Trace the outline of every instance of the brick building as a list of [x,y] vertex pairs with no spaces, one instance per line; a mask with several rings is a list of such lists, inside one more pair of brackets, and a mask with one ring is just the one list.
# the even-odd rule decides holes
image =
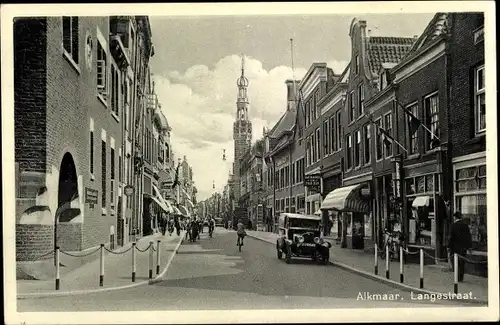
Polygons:
[[[452,209],[461,211],[465,217],[469,219],[473,245],[471,259],[487,260],[487,227],[486,184],[486,123],[484,45],[484,13],[450,13],[448,18],[451,28],[449,50],[449,79],[450,87],[449,112],[448,117],[450,125],[448,145],[451,149],[452,174],[447,185],[454,190],[451,202]],[[483,268],[480,272],[484,274],[488,271]],[[472,265],[467,265],[467,269],[472,269]]]
[[[43,17],[39,18],[19,18],[14,21],[15,95],[15,158],[17,166],[16,181],[18,185],[16,212],[18,261],[29,260],[35,254],[51,250],[56,245],[65,250],[80,250],[108,242],[110,229],[117,226],[118,202],[119,152],[122,141],[122,126],[121,75],[130,63],[128,57],[121,54],[124,48],[111,36],[109,17]],[[33,229],[28,237],[25,232]],[[117,43],[119,48],[110,48]]]
[[273,208],[274,223],[277,223],[277,217],[282,212],[305,213],[305,202],[303,181],[304,169],[304,140],[303,136],[304,122],[300,115],[304,113],[302,109],[296,106],[295,85],[300,82],[291,80],[286,80],[287,92],[287,106],[286,110],[280,119],[272,129],[266,134],[265,155],[265,161],[268,166],[266,178],[268,184],[272,184]]
[[[145,71],[152,53],[151,35],[147,17],[120,16],[116,17],[58,17],[18,18],[14,21],[15,107],[16,213],[16,247],[18,264],[38,260],[40,256],[58,246],[67,251],[79,251],[110,242],[110,233],[116,233],[115,242],[121,245],[127,241],[134,224],[134,197],[126,197],[123,190],[126,185],[133,185],[137,168],[137,148],[133,145],[138,138],[136,119],[140,114]],[[43,258],[50,259],[53,255],[48,254]]]
[[[320,159],[319,171],[321,178],[321,197],[322,202],[328,194],[334,190],[342,186],[343,160],[342,147],[342,116],[346,99],[347,79],[349,72],[349,66],[347,66],[340,76],[333,74],[334,82],[331,86],[327,83],[326,93],[322,96],[317,104],[320,111],[321,131],[321,145],[322,153]],[[331,210],[322,212],[323,216],[324,234],[336,237],[341,233],[341,224],[337,212]]]
[[322,125],[321,114],[321,110],[319,106],[320,99],[324,96],[334,81],[333,71],[326,66],[326,63],[313,63],[303,78],[298,86],[300,92],[304,110],[304,124],[305,158],[304,160],[305,164],[305,214],[313,214],[319,210],[322,198],[321,195],[321,162],[323,155],[323,149],[321,143],[321,139],[322,135],[321,131]]
[[267,194],[263,186],[262,177],[263,153],[264,145],[263,140],[258,140],[245,154],[240,161],[240,171],[241,193],[239,206],[246,209],[248,218],[252,223],[252,228],[256,228],[258,225],[262,225],[264,221],[263,217],[264,211],[264,205],[267,195]]
[[[376,234],[380,233],[381,223],[374,220],[381,220],[382,208],[375,211],[375,219],[373,208],[382,205],[376,200],[380,197],[390,201],[390,185],[386,186],[381,195],[377,193],[374,184],[377,179],[377,186],[385,180],[386,184],[393,184],[390,180],[390,159],[392,155],[392,147],[383,148],[379,141],[383,137],[377,132],[372,136],[373,125],[368,116],[375,113],[379,114],[383,112],[384,124],[379,126],[387,129],[390,134],[393,127],[392,113],[383,110],[391,96],[388,92],[378,95],[385,98],[368,112],[366,103],[381,91],[379,85],[381,73],[401,60],[415,42],[415,38],[410,38],[371,36],[365,21],[354,18],[351,24],[349,33],[351,40],[351,59],[347,82],[345,109],[341,117],[342,121],[341,135],[343,139],[343,167],[342,187],[336,189],[327,195],[322,205],[322,210],[337,209],[341,214],[342,228],[341,235],[343,247],[358,249],[371,248]],[[378,151],[374,143],[376,138],[379,145]],[[373,175],[375,169],[378,175]]]

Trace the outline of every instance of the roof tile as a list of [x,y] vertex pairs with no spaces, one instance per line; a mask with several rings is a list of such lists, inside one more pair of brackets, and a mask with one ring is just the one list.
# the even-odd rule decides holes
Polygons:
[[368,41],[368,60],[371,72],[377,75],[383,63],[398,63],[406,54],[411,48],[416,40],[415,38],[391,37],[370,37]]

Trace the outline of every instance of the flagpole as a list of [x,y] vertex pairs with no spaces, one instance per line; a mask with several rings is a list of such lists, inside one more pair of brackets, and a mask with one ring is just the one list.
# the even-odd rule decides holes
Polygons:
[[[441,139],[435,134],[422,122],[419,124],[435,138],[439,141],[441,141]],[[403,109],[406,114],[408,114],[412,117],[418,120],[419,119],[412,114],[410,114],[404,106],[404,105],[397,100],[395,99],[393,99],[396,103],[398,105]]]
[[[369,119],[370,120],[372,124],[374,124],[377,129],[383,130],[382,134],[386,135],[383,133],[388,131],[384,130],[375,123],[370,115],[366,115],[367,119]],[[408,152],[406,148],[395,139],[391,135],[393,141],[398,145],[399,145],[401,149],[403,149],[408,155]]]

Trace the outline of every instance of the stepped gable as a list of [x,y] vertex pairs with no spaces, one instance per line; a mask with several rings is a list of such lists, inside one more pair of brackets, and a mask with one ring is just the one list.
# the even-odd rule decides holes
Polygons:
[[383,63],[398,63],[403,59],[413,46],[416,40],[415,38],[399,37],[370,37],[367,43],[368,61],[371,73],[377,75]]

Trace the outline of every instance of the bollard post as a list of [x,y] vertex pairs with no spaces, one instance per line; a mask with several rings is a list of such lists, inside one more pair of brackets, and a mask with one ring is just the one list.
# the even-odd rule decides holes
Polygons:
[[110,250],[114,250],[115,246],[114,226],[112,224],[110,227]]
[[386,262],[385,260],[386,278],[388,279],[390,278],[389,263],[389,245],[386,245]]
[[454,293],[457,294],[458,292],[458,254],[456,253],[454,253]]
[[375,251],[374,260],[374,274],[377,275],[378,275],[378,247],[376,243],[375,243],[374,247]]
[[60,288],[60,249],[57,245],[55,249],[56,251],[55,258],[56,270],[55,289],[55,290],[59,290]]
[[136,247],[136,242],[132,243],[132,282],[135,282],[136,274],[136,251],[135,253]]
[[404,247],[400,246],[400,277],[400,283],[403,283],[404,281],[404,276],[403,269],[404,271],[403,260],[403,248]]
[[420,289],[423,289],[424,287],[424,255],[422,247],[420,250]]
[[153,243],[154,242],[150,241],[149,252],[149,279],[152,279],[153,269]]
[[160,271],[160,245],[161,241],[159,239],[157,242],[157,259],[156,274],[159,275]]
[[100,251],[100,269],[99,286],[103,287],[104,271],[104,244],[101,244]]

